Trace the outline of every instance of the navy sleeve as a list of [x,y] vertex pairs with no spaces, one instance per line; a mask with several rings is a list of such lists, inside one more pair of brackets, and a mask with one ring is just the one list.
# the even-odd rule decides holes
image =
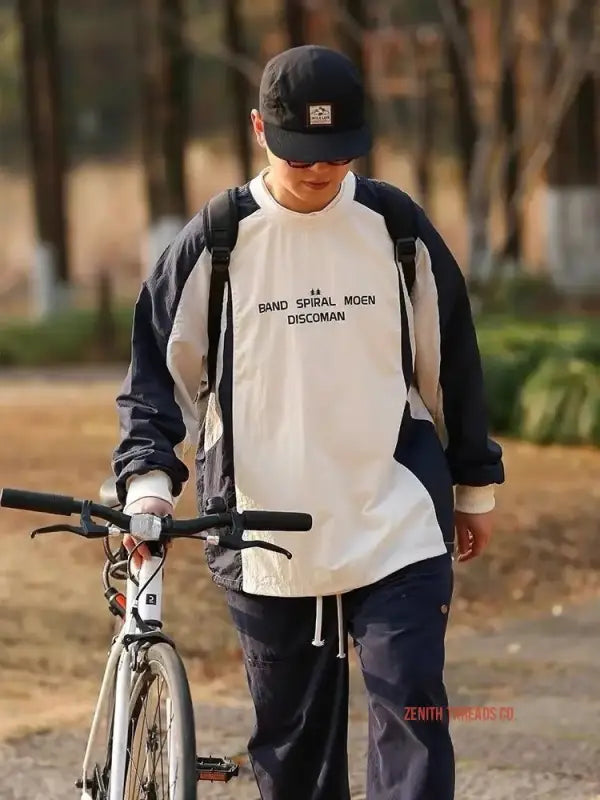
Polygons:
[[488,420],[480,355],[465,279],[451,252],[422,209],[417,206],[418,234],[428,250],[437,291],[440,332],[440,384],[442,389],[444,421],[448,438],[446,453],[454,484],[469,486],[483,486],[505,482],[501,446],[489,437]]
[[179,495],[189,476],[188,469],[175,453],[175,448],[185,440],[186,431],[182,410],[176,399],[174,379],[167,362],[167,350],[183,289],[204,248],[201,214],[193,218],[161,256],[151,276],[143,283],[135,305],[132,330],[131,359],[127,375],[117,399],[121,430],[121,440],[113,455],[113,468],[117,481],[117,490],[120,501],[125,503],[128,478],[157,470],[164,472],[171,480],[173,497]]

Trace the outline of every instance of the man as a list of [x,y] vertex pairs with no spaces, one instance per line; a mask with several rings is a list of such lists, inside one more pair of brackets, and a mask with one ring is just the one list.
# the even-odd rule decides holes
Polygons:
[[[207,547],[207,558],[216,582],[226,589],[230,611],[240,636],[257,722],[248,747],[262,799],[269,800],[350,800],[346,745],[348,688],[347,635],[355,642],[369,698],[368,800],[450,800],[454,795],[454,762],[443,677],[445,632],[453,585],[452,556],[455,529],[461,561],[480,554],[491,536],[494,484],[504,482],[500,447],[488,438],[479,355],[464,280],[454,259],[420,207],[414,207],[418,235],[414,286],[409,288],[396,260],[382,211],[380,184],[352,174],[349,163],[372,146],[358,73],[347,57],[323,47],[303,46],[279,54],[266,65],[260,89],[260,109],[251,113],[255,133],[270,165],[236,195],[240,224],[225,293],[214,389],[209,383],[207,315],[211,266],[200,215],[193,219],[168,249],[139,294],[134,317],[132,364],[118,404],[124,433],[114,461],[119,492],[129,511],[169,514],[189,474],[177,454],[186,434],[192,445],[198,442],[198,500],[221,495],[229,507],[305,511],[314,515],[312,532],[280,535],[293,560],[257,548],[237,553]],[[411,711],[415,706],[440,709],[426,721]]]

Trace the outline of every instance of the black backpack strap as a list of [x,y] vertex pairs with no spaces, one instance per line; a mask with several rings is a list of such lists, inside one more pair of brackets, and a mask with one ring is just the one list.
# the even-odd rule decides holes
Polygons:
[[386,226],[393,243],[396,262],[402,268],[409,297],[416,279],[416,241],[418,237],[416,205],[408,194],[389,184],[379,181],[374,181],[379,194]]
[[208,345],[207,367],[209,386],[212,390],[215,384],[217,355],[221,330],[221,322],[224,294],[229,277],[230,255],[237,241],[239,221],[235,189],[229,189],[211,198],[204,210],[204,229],[206,248],[211,254],[211,271],[208,312]]

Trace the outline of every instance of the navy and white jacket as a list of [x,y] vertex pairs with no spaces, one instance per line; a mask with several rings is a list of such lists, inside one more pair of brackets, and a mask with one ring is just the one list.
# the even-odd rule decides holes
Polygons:
[[230,283],[224,302],[215,392],[207,392],[207,318],[211,260],[204,244],[201,213],[192,219],[161,258],[150,278],[143,284],[135,308],[130,369],[118,401],[123,437],[113,459],[120,497],[129,504],[143,496],[177,499],[190,475],[181,458],[185,442],[196,448],[198,502],[219,494],[231,508],[304,511],[313,515],[313,529],[307,533],[246,533],[283,544],[293,555],[291,561],[258,547],[236,553],[209,546],[206,555],[216,583],[255,594],[293,596],[339,594],[373,582],[413,562],[447,552],[453,537],[453,510],[486,511],[494,507],[494,484],[504,482],[501,447],[488,438],[480,360],[464,278],[448,248],[419,207],[415,285],[409,298],[372,182],[348,173],[336,198],[322,211],[305,214],[283,208],[270,196],[262,173],[240,191],[240,229],[230,266]]

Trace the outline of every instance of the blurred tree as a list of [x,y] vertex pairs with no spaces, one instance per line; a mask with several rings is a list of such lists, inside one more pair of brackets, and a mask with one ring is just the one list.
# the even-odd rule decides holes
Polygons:
[[[135,3],[124,3],[120,0],[59,0],[58,24],[61,34],[62,101],[70,168],[75,168],[84,160],[124,153],[130,157],[135,149],[140,126],[137,106],[139,102],[138,57],[136,45],[136,20]],[[114,91],[117,78],[119,91]]]
[[473,50],[469,28],[469,12],[464,0],[448,0],[447,4],[442,6],[442,11],[446,56],[453,83],[456,102],[455,120],[456,130],[456,142],[460,159],[464,187],[467,192],[477,137],[477,124],[468,71],[473,55]]
[[249,115],[250,93],[245,73],[238,66],[235,62],[235,58],[244,57],[245,53],[243,30],[243,23],[238,0],[225,0],[225,40],[226,46],[233,57],[228,69],[232,100],[237,153],[243,181],[248,181],[252,176],[252,156]]
[[143,159],[150,218],[147,259],[147,269],[151,270],[161,254],[180,229],[187,214],[185,170],[185,150],[188,139],[189,93],[188,78],[189,64],[184,38],[185,0],[136,0],[136,6],[141,77]]
[[[517,250],[520,224],[519,217],[528,187],[541,178],[571,104],[579,93],[584,91],[586,76],[593,67],[600,43],[599,4],[594,0],[527,0],[527,7],[536,3],[547,28],[539,34],[543,42],[541,61],[546,71],[547,81],[539,97],[528,97],[536,106],[535,130],[528,138],[526,149],[520,146],[526,139],[515,101],[515,35],[512,18],[517,9],[517,4],[503,0],[492,4],[474,3],[468,5],[462,0],[438,0],[454,79],[459,124],[465,124],[469,136],[464,137],[461,148],[463,169],[467,184],[470,247],[469,252],[469,276],[479,281],[487,281],[494,266],[489,227],[492,198],[504,191],[507,240],[502,250]],[[498,32],[497,55],[485,38],[471,39],[475,21],[480,32],[490,23]],[[578,205],[589,220],[589,227],[599,230],[595,201]],[[590,107],[583,112],[587,121],[578,130],[591,127]],[[505,159],[498,159],[498,148],[504,138]],[[583,160],[590,174],[590,150]],[[564,209],[556,213],[555,220],[565,220]],[[578,138],[571,152],[576,152],[582,143]],[[588,262],[593,259],[588,245]],[[518,8],[524,10],[524,0]],[[496,61],[497,68],[489,69]]]
[[306,43],[307,22],[307,9],[305,4],[305,0],[283,0],[283,20],[289,47],[294,47],[302,45]]
[[4,169],[17,170],[22,169],[26,154],[26,139],[23,115],[24,100],[23,95],[23,82],[21,78],[21,35],[15,5],[11,0],[11,8],[4,6],[0,0],[0,167]]
[[492,257],[489,227],[491,196],[489,188],[491,164],[497,137],[498,124],[497,109],[481,102],[476,65],[477,50],[472,38],[473,16],[488,12],[487,8],[478,5],[472,6],[464,0],[438,0],[447,46],[448,62],[455,88],[458,143],[467,199],[469,234],[469,254],[468,267],[469,277],[477,281],[489,278],[492,266]]
[[422,26],[416,26],[410,36],[411,48],[410,52],[411,60],[414,65],[414,79],[416,84],[415,99],[415,169],[419,200],[420,204],[426,208],[430,207],[432,182],[431,174],[435,155],[434,151],[435,99],[432,58],[426,28]]
[[[566,108],[566,112],[557,129],[556,137],[547,166],[548,191],[548,225],[549,265],[554,278],[563,290],[577,294],[600,289],[600,277],[598,273],[598,254],[600,250],[600,152],[596,124],[600,110],[600,100],[597,79],[592,70],[598,64],[588,60],[584,73]],[[541,10],[543,31],[555,43],[546,60],[546,81],[549,88],[555,80],[561,55],[559,49],[566,38],[570,46],[585,53],[600,23],[600,13],[596,0],[575,0],[571,12],[563,17],[562,35],[557,31],[558,43],[552,33],[559,11],[557,0],[545,0],[546,4]]]
[[520,165],[520,148],[518,142],[519,128],[516,77],[516,67],[517,61],[515,27],[515,16],[516,12],[514,0],[502,0],[499,11],[499,49],[501,61],[500,69],[499,114],[504,141],[503,178],[502,190],[506,231],[504,244],[501,250],[501,256],[515,264],[520,264],[522,253],[522,222],[519,208],[511,201],[517,190]]
[[[363,77],[365,87],[366,99],[365,103],[367,119],[375,137],[377,126],[375,108],[372,97],[369,77],[367,73],[364,46],[365,31],[368,27],[367,4],[362,0],[340,0],[339,37],[343,51],[349,56],[359,69]],[[356,165],[356,172],[372,178],[375,174],[375,165],[373,149],[367,155],[357,160]]]
[[56,0],[18,0],[17,9],[21,32],[22,46],[21,50],[26,102],[26,111],[33,182],[37,237],[32,279],[34,309],[37,316],[46,316],[56,312],[68,302],[69,273],[66,234],[64,178],[65,159],[62,124],[56,14]]

